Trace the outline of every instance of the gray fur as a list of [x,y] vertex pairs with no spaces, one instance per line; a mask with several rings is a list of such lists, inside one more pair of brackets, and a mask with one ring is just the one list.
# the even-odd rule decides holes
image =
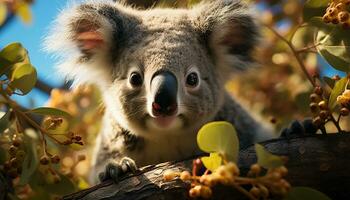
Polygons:
[[[78,83],[95,83],[101,88],[106,106],[103,129],[98,137],[95,151],[93,175],[103,170],[104,166],[112,159],[117,161],[126,156],[134,159],[139,166],[157,163],[169,160],[179,160],[199,153],[196,143],[196,133],[202,125],[210,121],[223,120],[233,123],[237,128],[242,148],[260,139],[266,139],[271,131],[263,126],[254,119],[234,100],[225,92],[224,85],[230,71],[237,71],[246,69],[253,63],[251,52],[258,41],[259,31],[251,12],[244,3],[234,0],[218,0],[204,2],[191,9],[162,9],[138,10],[121,4],[102,1],[93,1],[71,6],[60,14],[52,32],[47,39],[47,50],[58,53],[62,61],[57,68],[70,79],[74,79]],[[166,70],[175,74],[179,84],[178,92],[179,110],[176,127],[164,130],[156,129],[149,124],[153,122],[149,115],[150,99],[150,80],[153,74],[160,70]],[[91,29],[103,38],[103,44],[97,48],[85,49],[78,39],[80,33]],[[190,90],[184,85],[186,73],[194,69],[200,73],[200,86],[195,90]],[[128,77],[131,69],[138,71],[143,74],[144,84],[139,88],[131,88],[128,84]]]

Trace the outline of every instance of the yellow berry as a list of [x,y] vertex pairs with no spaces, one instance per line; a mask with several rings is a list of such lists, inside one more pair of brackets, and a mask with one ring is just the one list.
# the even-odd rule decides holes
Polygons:
[[231,162],[226,165],[226,166],[229,172],[230,172],[235,176],[239,175],[240,173],[240,171],[238,167],[235,163]]
[[348,110],[350,109],[345,108],[341,108],[340,113],[342,116],[348,116],[350,111]]
[[251,188],[249,192],[254,196],[257,197],[261,196],[260,195],[260,189],[254,186],[254,187]]
[[260,165],[256,164],[252,164],[254,165],[251,165],[250,170],[251,172],[257,175],[260,174],[261,170],[261,169]]
[[275,171],[276,172],[273,172],[269,175],[271,179],[275,181],[280,180],[282,176],[281,175],[279,172]]
[[48,165],[49,163],[49,157],[46,155],[45,155],[41,157],[40,160],[40,164],[44,165]]
[[325,110],[322,110],[319,115],[322,120],[323,118],[323,120],[328,118],[329,114],[329,112]]
[[170,181],[174,179],[175,179],[176,175],[177,174],[173,171],[169,170],[167,171],[165,171],[163,175],[163,179],[166,181]]
[[331,20],[329,16],[329,15],[326,14],[326,16],[325,14],[322,18],[323,22],[328,23],[332,22],[331,21]]
[[327,107],[327,103],[324,101],[320,101],[322,102],[319,102],[318,106],[323,110],[329,109]]
[[199,189],[196,185],[195,187],[190,189],[189,194],[190,197],[192,198],[196,198],[200,196],[200,187]]
[[338,16],[338,20],[341,22],[346,22],[349,18],[349,13],[345,11],[343,11],[339,13]]
[[282,176],[286,176],[288,173],[288,169],[284,166],[280,167],[278,169],[280,173]]
[[182,171],[184,172],[181,172],[180,177],[181,180],[186,181],[186,180],[190,180],[191,176],[190,172],[186,171]]
[[264,186],[263,185],[259,186],[259,187],[261,194],[262,197],[267,198],[269,195],[269,190]]
[[203,198],[207,199],[211,197],[212,195],[212,191],[209,187],[205,186],[201,186],[200,191],[200,196]]

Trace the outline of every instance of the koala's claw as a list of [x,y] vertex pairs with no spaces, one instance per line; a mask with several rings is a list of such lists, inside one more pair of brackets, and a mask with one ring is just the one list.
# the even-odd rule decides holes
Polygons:
[[106,164],[105,171],[100,173],[99,175],[99,179],[101,183],[102,182],[110,179],[117,183],[118,182],[119,182],[121,177],[122,177],[128,173],[136,173],[138,169],[138,168],[135,162],[131,159],[127,157],[125,157],[118,163],[114,161],[110,161],[107,165]]
[[318,129],[314,124],[313,124],[311,119],[306,119],[301,122],[294,120],[288,128],[283,129],[281,133],[281,137],[284,137],[289,138],[299,136],[312,135],[316,133]]

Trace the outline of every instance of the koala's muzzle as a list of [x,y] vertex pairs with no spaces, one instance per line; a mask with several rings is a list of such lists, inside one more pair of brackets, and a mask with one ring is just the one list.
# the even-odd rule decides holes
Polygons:
[[174,74],[170,72],[166,71],[159,71],[154,74],[151,80],[151,92],[153,96],[152,109],[152,114],[157,117],[162,116],[170,116],[174,115],[177,111],[177,89],[178,85],[177,80]]

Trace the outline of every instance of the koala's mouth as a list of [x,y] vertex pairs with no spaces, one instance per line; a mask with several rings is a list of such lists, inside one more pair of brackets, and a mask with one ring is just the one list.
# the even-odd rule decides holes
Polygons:
[[165,116],[153,117],[149,117],[147,121],[147,126],[152,129],[161,130],[171,130],[179,128],[181,128],[183,124],[183,121],[180,116],[176,116],[176,115],[174,116]]

